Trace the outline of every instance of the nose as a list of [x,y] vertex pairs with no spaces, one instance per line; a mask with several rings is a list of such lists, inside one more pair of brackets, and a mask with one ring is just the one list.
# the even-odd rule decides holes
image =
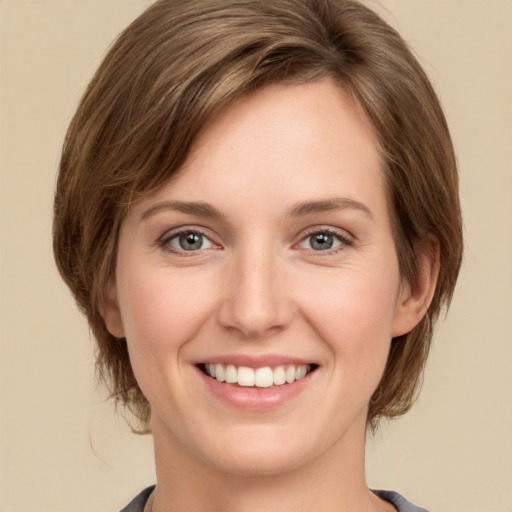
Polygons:
[[285,278],[283,267],[272,251],[258,250],[247,250],[234,255],[219,311],[219,320],[224,328],[237,331],[246,339],[261,339],[267,337],[284,329],[290,321],[293,308]]

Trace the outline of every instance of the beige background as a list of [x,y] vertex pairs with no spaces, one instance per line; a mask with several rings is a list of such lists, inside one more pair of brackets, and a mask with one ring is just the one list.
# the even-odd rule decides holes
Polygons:
[[[130,435],[122,420],[116,417],[93,382],[93,350],[86,325],[54,268],[51,250],[51,218],[52,196],[60,145],[77,100],[112,38],[150,2],[146,0],[0,0],[0,164],[1,168],[0,297],[0,512],[67,512],[116,511],[144,486],[153,482],[151,439]],[[409,415],[385,427],[369,444],[368,471],[370,486],[396,489],[434,512],[512,512],[512,163],[512,0],[383,0],[387,16],[417,51],[441,95],[452,128],[460,163],[467,246],[463,271],[450,315],[439,329],[419,402]]]

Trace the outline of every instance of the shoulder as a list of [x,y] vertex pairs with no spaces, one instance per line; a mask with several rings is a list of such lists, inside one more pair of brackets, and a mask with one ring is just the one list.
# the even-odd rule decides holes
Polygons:
[[138,495],[124,508],[119,512],[143,512],[146,503],[149,497],[155,486],[151,486],[144,490]]
[[374,490],[373,492],[378,496],[384,500],[389,502],[396,508],[398,512],[429,512],[425,509],[417,506],[413,504],[406,500],[403,496],[396,492],[392,491]]
[[[393,491],[374,490],[374,493],[381,498],[387,501],[396,507],[398,512],[428,512],[427,510],[416,506],[411,503],[398,493]],[[154,488],[154,485],[144,490],[138,495],[124,508],[119,512],[143,512],[144,507],[150,495]]]

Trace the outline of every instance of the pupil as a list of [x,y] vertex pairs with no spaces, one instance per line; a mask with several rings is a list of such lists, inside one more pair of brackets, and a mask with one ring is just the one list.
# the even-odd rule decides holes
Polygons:
[[320,233],[313,236],[313,239],[311,244],[313,249],[318,250],[326,250],[331,248],[333,244],[333,236],[329,234],[324,233]]
[[202,245],[202,235],[194,233],[188,233],[180,235],[179,239],[180,247],[184,250],[190,251],[193,250],[200,249]]

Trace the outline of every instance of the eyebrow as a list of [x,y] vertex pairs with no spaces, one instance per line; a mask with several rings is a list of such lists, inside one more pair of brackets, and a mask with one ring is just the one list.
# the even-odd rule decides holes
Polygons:
[[221,212],[211,205],[206,203],[200,202],[171,201],[169,200],[160,202],[152,206],[143,212],[141,216],[141,220],[144,220],[153,215],[161,211],[168,210],[172,210],[201,217],[226,221],[225,216]]
[[305,216],[322,212],[338,210],[353,209],[361,211],[369,217],[373,219],[373,215],[370,209],[364,204],[358,201],[348,198],[331,198],[323,200],[300,202],[292,207],[289,212],[289,216]]
[[[333,198],[322,200],[299,202],[288,211],[288,216],[295,217],[300,217],[328,211],[350,209],[360,210],[372,219],[373,215],[369,208],[361,202],[348,198]],[[225,215],[208,203],[200,202],[172,201],[168,200],[157,203],[143,212],[141,216],[141,221],[161,211],[171,210],[206,218],[214,219],[226,222]]]

